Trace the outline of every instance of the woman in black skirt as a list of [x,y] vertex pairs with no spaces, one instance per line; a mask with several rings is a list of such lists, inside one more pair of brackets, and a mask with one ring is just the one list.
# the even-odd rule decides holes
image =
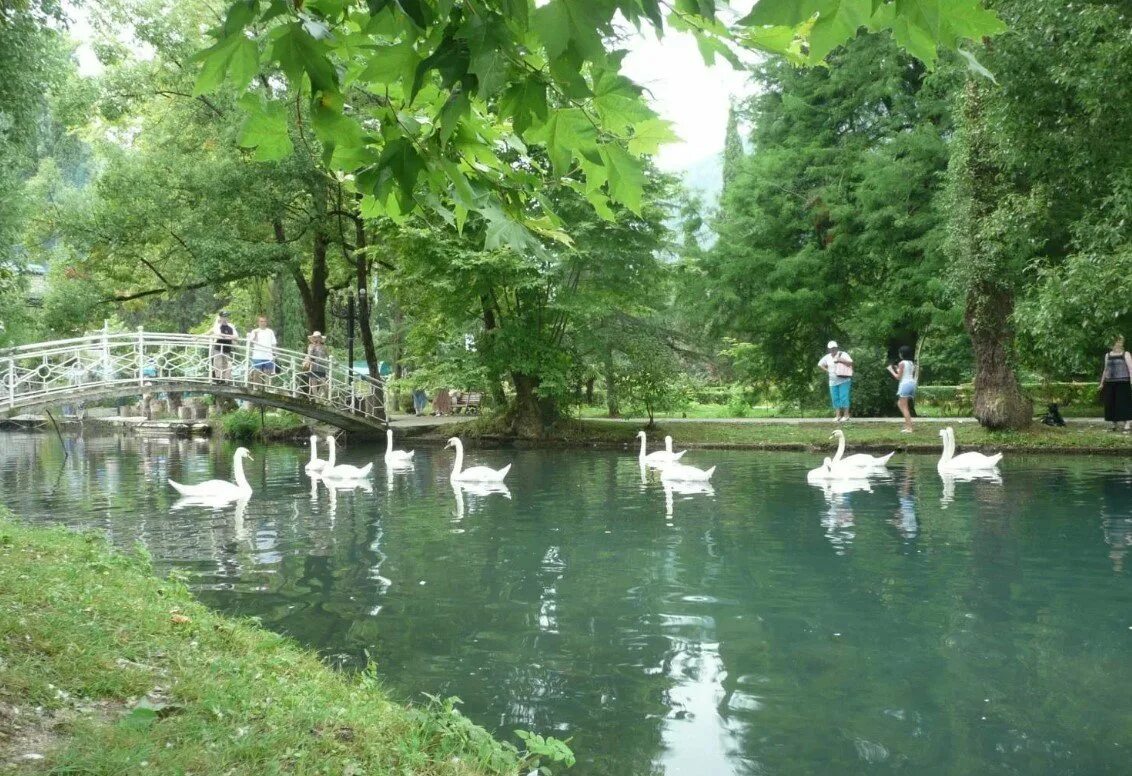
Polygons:
[[1112,431],[1118,430],[1120,422],[1124,424],[1124,433],[1132,432],[1132,355],[1125,350],[1123,337],[1117,337],[1110,352],[1106,355],[1100,386],[1105,420],[1113,424]]

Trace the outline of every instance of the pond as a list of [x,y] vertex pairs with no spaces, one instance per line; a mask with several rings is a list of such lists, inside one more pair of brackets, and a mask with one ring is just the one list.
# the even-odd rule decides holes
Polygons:
[[460,696],[467,715],[507,739],[517,727],[572,739],[578,774],[1127,773],[1132,740],[1132,559],[1132,465],[1127,459],[1007,456],[1000,481],[942,481],[930,457],[899,456],[869,491],[809,486],[804,473],[821,459],[814,454],[695,451],[686,461],[717,468],[711,492],[667,492],[654,473],[642,477],[633,452],[470,450],[470,462],[498,466],[513,460],[509,494],[455,493],[448,480],[452,451],[419,448],[414,469],[387,477],[378,447],[352,446],[339,453],[349,463],[377,459],[371,490],[333,492],[304,476],[305,448],[256,448],[247,472],[256,493],[243,508],[172,510],[176,497],[164,478],[193,482],[230,473],[232,447],[206,442],[107,436],[67,440],[68,459],[54,436],[0,433],[0,500],[29,521],[98,529],[122,546],[143,541],[161,573],[180,570],[204,602],[225,612],[256,617],[349,669],[372,659],[396,696],[421,701],[423,693]]

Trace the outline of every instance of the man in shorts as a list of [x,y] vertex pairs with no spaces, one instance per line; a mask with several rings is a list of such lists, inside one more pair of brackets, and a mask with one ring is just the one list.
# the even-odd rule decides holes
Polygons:
[[276,345],[276,336],[272,329],[268,328],[266,316],[260,315],[257,320],[257,327],[248,333],[248,345],[250,349],[250,355],[251,367],[250,380],[253,384],[262,385],[266,383],[270,376],[276,374],[276,365],[274,361],[274,349]]
[[828,374],[829,389],[832,407],[835,411],[835,422],[846,422],[850,420],[850,396],[853,372],[853,362],[849,354],[841,350],[836,341],[830,341],[827,346],[827,354],[818,362],[818,367]]

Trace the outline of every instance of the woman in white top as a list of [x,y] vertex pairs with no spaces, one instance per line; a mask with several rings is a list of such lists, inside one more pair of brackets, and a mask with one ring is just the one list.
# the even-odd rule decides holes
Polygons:
[[919,371],[914,361],[912,348],[908,346],[901,346],[899,350],[900,360],[896,365],[889,365],[887,368],[891,376],[898,381],[897,403],[904,417],[904,426],[901,433],[912,433],[913,429],[910,411],[910,402],[915,396],[918,383]]

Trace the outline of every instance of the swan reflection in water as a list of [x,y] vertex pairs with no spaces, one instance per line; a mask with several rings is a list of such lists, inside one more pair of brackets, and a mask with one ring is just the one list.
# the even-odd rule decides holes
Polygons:
[[938,472],[943,484],[940,502],[941,509],[945,509],[955,500],[955,486],[957,482],[965,483],[978,481],[1001,485],[1003,481],[1000,472],[996,469],[991,470],[950,472],[944,471]]
[[821,490],[828,507],[820,522],[825,531],[825,535],[838,555],[844,555],[855,537],[853,512],[848,498],[849,494],[856,492],[872,492],[872,484],[869,478],[865,477],[863,472],[852,472],[844,476],[822,480],[811,480],[810,485]]
[[665,496],[666,518],[670,521],[674,516],[674,495],[689,496],[700,494],[714,496],[715,491],[710,482],[702,481],[672,481],[662,481]]
[[234,500],[224,498],[183,496],[171,505],[170,511],[175,512],[193,509],[207,509],[214,513],[220,513],[230,507],[234,508],[231,513],[233,529],[237,541],[242,541],[246,538],[245,523],[245,516],[250,497],[246,497]]
[[508,487],[502,482],[483,482],[450,480],[456,504],[456,522],[462,520],[465,514],[465,494],[471,497],[469,501],[470,507],[469,512],[475,512],[478,507],[482,505],[481,501],[494,494],[499,494],[507,499],[511,499],[511,493]]
[[412,459],[387,462],[385,466],[387,491],[392,494],[398,475],[403,475],[415,472],[415,466]]
[[332,521],[336,514],[338,494],[359,491],[369,494],[373,492],[372,483],[368,480],[354,479],[356,480],[321,480],[327,489],[329,495],[328,508],[328,514]]

